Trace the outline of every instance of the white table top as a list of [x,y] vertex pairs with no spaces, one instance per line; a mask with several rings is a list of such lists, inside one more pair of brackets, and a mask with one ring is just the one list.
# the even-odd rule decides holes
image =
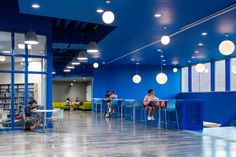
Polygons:
[[50,112],[56,112],[56,110],[34,110],[36,111],[32,111],[35,112],[41,113]]

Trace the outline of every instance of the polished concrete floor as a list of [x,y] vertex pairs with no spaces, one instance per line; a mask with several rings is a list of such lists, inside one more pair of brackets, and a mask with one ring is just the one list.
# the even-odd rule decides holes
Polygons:
[[[48,130],[47,133],[30,133],[12,132],[4,135],[0,133],[0,157],[11,156],[21,157],[19,156],[39,157],[43,156],[56,157],[102,157],[107,156],[122,157],[135,157],[146,156],[150,157],[154,156],[169,157],[220,157],[236,157],[236,140],[233,135],[226,138],[223,136],[211,135],[212,131],[204,132],[179,131],[154,128],[140,124],[133,125],[133,123],[128,121],[121,121],[118,119],[105,119],[100,115],[89,112],[73,111],[69,113],[69,112],[65,112],[64,123],[67,132],[59,133],[55,131]],[[230,128],[232,134],[235,132],[236,128]],[[227,128],[223,132],[227,133]]]

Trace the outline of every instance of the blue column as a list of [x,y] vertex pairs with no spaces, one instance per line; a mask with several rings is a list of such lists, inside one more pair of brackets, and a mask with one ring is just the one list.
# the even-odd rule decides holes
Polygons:
[[25,48],[25,90],[24,97],[25,97],[24,101],[24,105],[27,106],[28,104],[28,45],[26,45]]
[[225,62],[225,75],[226,73],[225,79],[225,83],[226,91],[230,91],[230,59],[226,59]]
[[215,62],[211,62],[211,68],[210,73],[211,75],[210,74],[211,82],[211,91],[215,91]]
[[188,66],[188,92],[192,92],[192,70],[191,66]]
[[15,98],[14,83],[15,82],[14,79],[14,74],[15,76],[14,71],[14,32],[11,32],[11,54],[12,52],[11,61],[12,70],[11,73],[11,129],[14,129],[14,117],[15,113],[14,110]]

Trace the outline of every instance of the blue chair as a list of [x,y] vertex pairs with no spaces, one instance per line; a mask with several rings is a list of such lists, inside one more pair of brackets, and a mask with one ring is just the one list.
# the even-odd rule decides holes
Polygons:
[[[171,123],[173,123],[173,120],[175,119],[177,128],[179,131],[179,124],[178,117],[178,113],[176,109],[176,99],[169,99],[166,107],[164,110],[165,112],[165,124],[167,129],[168,127],[168,121]],[[176,117],[174,118],[172,117]]]

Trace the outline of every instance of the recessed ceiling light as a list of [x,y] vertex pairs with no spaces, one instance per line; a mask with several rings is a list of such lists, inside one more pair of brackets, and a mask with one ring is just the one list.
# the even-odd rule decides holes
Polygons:
[[196,49],[195,53],[199,53],[198,49],[197,51]]
[[162,52],[162,50],[161,49],[157,49],[158,52]]
[[55,75],[57,73],[54,71],[53,70],[52,75]]
[[226,34],[225,33],[225,37],[228,37],[230,35]]
[[40,5],[36,3],[34,3],[33,5],[32,3],[32,8],[36,9],[40,8]]
[[206,36],[207,34],[207,32],[202,32],[201,34],[202,36]]
[[164,62],[167,60],[162,60]]
[[106,62],[102,62],[102,64],[106,64]]
[[97,9],[97,13],[103,13],[105,11],[102,9]]
[[105,2],[108,4],[112,3],[111,2],[111,0],[106,0]]
[[162,28],[167,29],[166,25],[165,27]]
[[165,64],[164,62],[163,66],[167,65]]
[[84,80],[87,78],[83,77],[83,81]]
[[136,60],[132,58],[131,61],[135,61]]
[[196,58],[194,57],[196,56],[192,56],[192,59]]
[[190,63],[191,63],[191,61],[187,61]]
[[76,82],[76,80],[73,80],[73,82]]
[[203,43],[199,43],[198,46],[203,46]]
[[162,16],[160,13],[156,13],[154,16],[158,18]]
[[163,55],[159,56],[162,58],[165,56]]
[[141,64],[137,62],[136,65],[137,65]]

